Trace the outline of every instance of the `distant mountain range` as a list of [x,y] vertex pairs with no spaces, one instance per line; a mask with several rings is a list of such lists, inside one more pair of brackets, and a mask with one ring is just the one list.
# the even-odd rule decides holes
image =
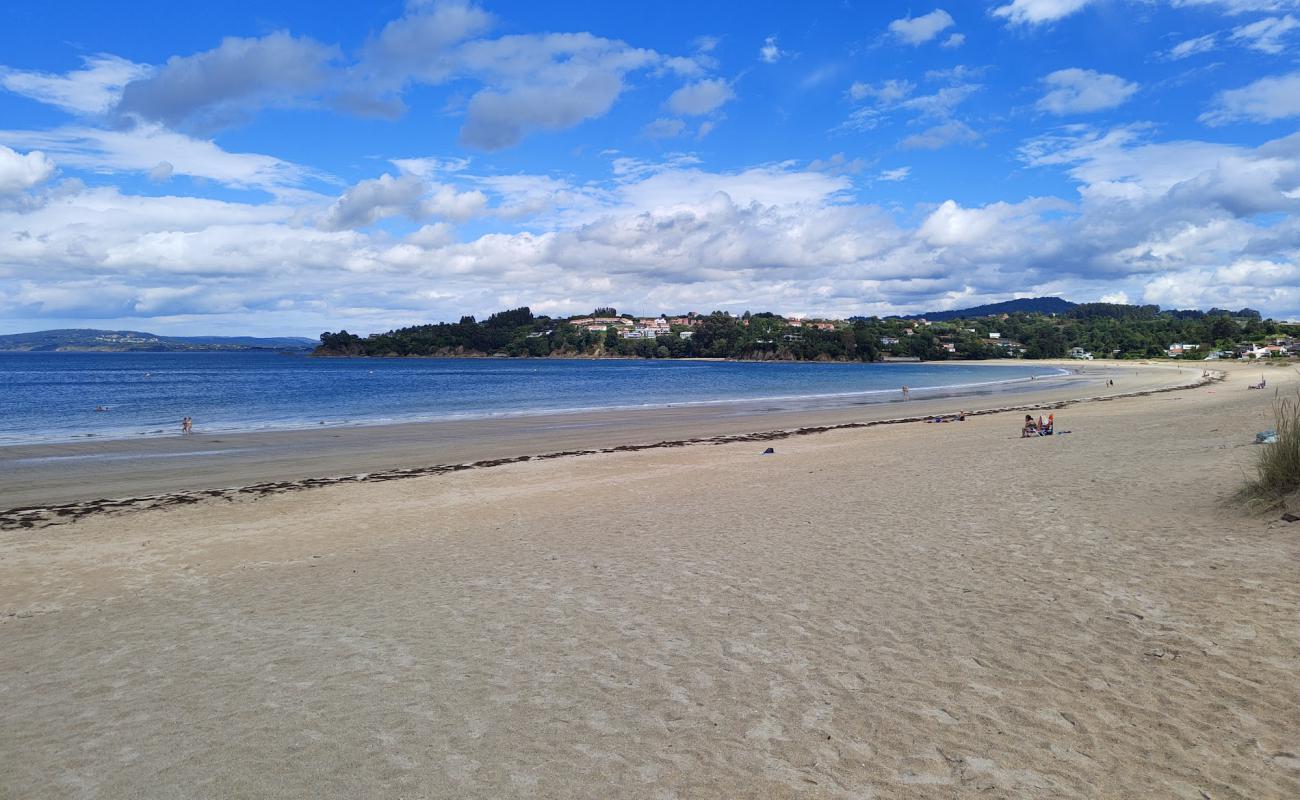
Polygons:
[[79,352],[132,352],[215,351],[301,350],[313,348],[319,342],[303,337],[249,337],[245,336],[225,337],[218,336],[182,337],[162,336],[140,331],[115,331],[91,329],[59,329],[18,334],[0,335],[0,351]]
[[931,312],[903,317],[905,319],[926,319],[932,321],[942,321],[959,318],[970,318],[1003,314],[1018,313],[1065,314],[1078,305],[1057,297],[1040,297],[1019,299],[961,309]]

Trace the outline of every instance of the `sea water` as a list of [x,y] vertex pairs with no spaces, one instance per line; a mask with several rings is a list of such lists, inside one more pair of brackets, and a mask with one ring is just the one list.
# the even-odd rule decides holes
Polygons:
[[1032,376],[1061,375],[1060,368],[1029,362],[987,365],[892,363],[725,362],[670,360],[494,359],[337,359],[259,352],[201,352],[193,353],[0,353],[0,445],[176,434],[183,416],[192,417],[199,432],[227,432],[462,419],[686,405],[719,405],[739,413],[829,407],[898,400],[905,384],[914,399],[975,391],[1010,390],[1028,385]]

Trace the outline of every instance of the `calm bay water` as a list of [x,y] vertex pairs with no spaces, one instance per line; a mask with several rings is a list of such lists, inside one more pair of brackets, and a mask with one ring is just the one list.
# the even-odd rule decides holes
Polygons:
[[196,432],[241,431],[491,417],[495,416],[712,403],[734,404],[738,411],[822,407],[899,399],[899,386],[909,385],[915,398],[968,391],[975,386],[1013,388],[1033,376],[1060,374],[1058,368],[1022,362],[1007,366],[775,363],[608,360],[396,359],[321,359],[265,353],[0,353],[0,443],[9,444],[175,434],[184,415],[194,417]]

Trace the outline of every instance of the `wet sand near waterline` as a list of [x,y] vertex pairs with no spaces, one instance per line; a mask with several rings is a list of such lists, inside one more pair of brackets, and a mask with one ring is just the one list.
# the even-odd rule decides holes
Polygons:
[[[1244,389],[1258,374],[1232,368],[1226,381],[1197,389],[1072,406],[1058,413],[1065,436],[1018,440],[1016,413],[975,417],[961,424],[909,424],[840,430],[778,441],[770,457],[748,442],[532,461],[393,482],[345,484],[248,500],[208,501],[164,511],[95,516],[51,529],[0,532],[0,696],[0,796],[31,798],[366,797],[487,798],[1090,797],[1286,798],[1300,796],[1300,587],[1294,579],[1300,531],[1275,517],[1249,517],[1221,502],[1251,463],[1253,432],[1269,425],[1270,393]],[[1269,371],[1270,389],[1294,390],[1293,370]]]
[[[0,510],[106,498],[129,498],[188,490],[217,489],[261,483],[473,462],[565,451],[614,447],[703,437],[730,436],[805,426],[819,426],[1029,404],[1046,404],[1088,396],[1120,394],[1187,383],[1200,375],[1200,365],[1177,367],[1091,362],[1060,362],[1061,367],[1085,370],[1084,374],[1038,380],[1006,391],[987,391],[950,398],[924,399],[919,392],[911,402],[870,403],[841,408],[791,412],[751,404],[744,406],[699,406],[465,421],[230,434],[205,434],[199,420],[195,435],[0,447]],[[1104,386],[1108,377],[1117,380],[1114,388]]]

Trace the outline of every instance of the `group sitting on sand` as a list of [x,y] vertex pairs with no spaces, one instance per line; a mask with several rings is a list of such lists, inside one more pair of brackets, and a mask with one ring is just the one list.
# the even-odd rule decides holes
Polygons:
[[1022,432],[1022,438],[1053,435],[1054,431],[1054,414],[1049,414],[1046,421],[1044,421],[1041,414],[1036,422],[1032,415],[1027,414]]

